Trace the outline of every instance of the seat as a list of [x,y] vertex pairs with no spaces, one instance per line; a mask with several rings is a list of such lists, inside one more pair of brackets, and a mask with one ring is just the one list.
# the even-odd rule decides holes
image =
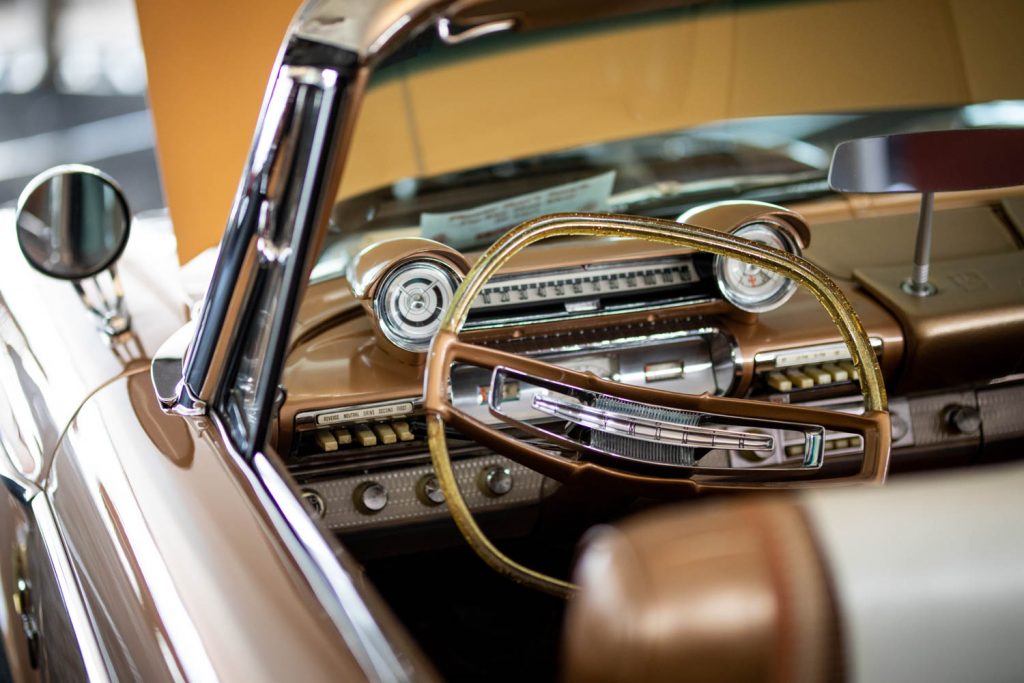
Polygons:
[[614,527],[597,528],[588,536],[574,575],[581,589],[566,611],[563,675],[570,682],[758,681],[987,681],[1020,680],[1024,658],[1024,464],[919,476],[874,489],[817,490],[784,497],[719,501],[643,514]]

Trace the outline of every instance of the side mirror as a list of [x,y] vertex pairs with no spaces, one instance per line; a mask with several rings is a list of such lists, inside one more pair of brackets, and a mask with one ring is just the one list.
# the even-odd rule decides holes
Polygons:
[[835,149],[829,174],[829,186],[836,191],[864,193],[922,192],[919,223],[912,276],[902,283],[903,292],[915,296],[931,296],[938,292],[928,280],[931,242],[931,221],[934,192],[974,190],[1024,185],[1024,129],[995,128],[923,132],[864,138],[843,142]]
[[126,200],[114,181],[98,170],[87,166],[68,165],[53,168],[35,177],[20,196],[16,218],[18,242],[26,259],[37,270],[52,277],[71,280],[80,280],[92,277],[109,268],[121,254],[129,237],[130,215]]
[[[111,178],[95,168],[79,165],[66,165],[53,168],[35,177],[19,197],[16,220],[17,239],[22,253],[33,268],[47,276],[71,281],[87,305],[101,320],[101,327],[106,334],[118,334],[128,329],[129,321],[114,266],[128,242],[131,217],[124,195]],[[109,271],[109,284],[105,289],[96,277],[105,271]]]

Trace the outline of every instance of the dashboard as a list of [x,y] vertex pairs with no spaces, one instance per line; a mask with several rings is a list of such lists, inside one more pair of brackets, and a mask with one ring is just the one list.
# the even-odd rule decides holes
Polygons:
[[[476,343],[540,359],[619,382],[679,392],[798,403],[854,413],[862,411],[855,368],[833,325],[814,300],[783,277],[729,259],[648,244],[612,239],[587,239],[540,245],[522,253],[493,278],[473,303],[463,334]],[[444,501],[430,463],[422,414],[423,359],[446,307],[476,257],[429,240],[404,238],[372,244],[351,261],[344,284],[336,280],[311,285],[285,373],[286,396],[278,418],[276,444],[303,490],[303,496],[328,527],[345,534],[419,524],[448,517]],[[982,434],[1024,435],[1024,423],[996,405],[1024,405],[1024,388],[1011,379],[914,396],[913,388],[890,400],[895,454],[978,445]],[[559,485],[452,432],[448,439],[460,487],[474,512],[497,512],[535,506]],[[810,230],[803,214],[750,202],[746,207],[712,207],[682,218],[798,255],[810,246]],[[856,309],[888,381],[899,379],[907,364],[907,337],[900,319],[852,278],[834,278]],[[780,430],[767,448],[720,448],[703,455],[707,463],[733,468],[779,466],[804,458],[804,438]],[[490,372],[469,365],[453,368],[450,401],[473,418],[494,426],[501,421],[488,406]],[[540,408],[547,389],[518,380],[502,383],[501,412],[531,424],[556,424],[560,418]],[[855,466],[862,448],[858,436],[828,432],[824,438],[826,464],[839,469]]]

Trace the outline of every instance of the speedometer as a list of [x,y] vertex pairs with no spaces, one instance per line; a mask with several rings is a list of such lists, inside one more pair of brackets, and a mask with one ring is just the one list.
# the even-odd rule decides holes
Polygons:
[[382,331],[389,340],[401,349],[417,353],[426,351],[438,330],[444,313],[451,301],[458,282],[454,270],[438,261],[423,260],[404,263],[396,267],[384,279],[374,299],[374,307]]
[[[774,309],[787,301],[794,294],[796,286],[793,281],[775,272],[736,259],[716,256],[715,261],[715,270],[720,289],[727,300],[739,308],[751,312],[762,312]],[[765,221],[745,225],[734,231],[733,234],[780,250],[799,255],[800,251],[795,241],[781,228]]]

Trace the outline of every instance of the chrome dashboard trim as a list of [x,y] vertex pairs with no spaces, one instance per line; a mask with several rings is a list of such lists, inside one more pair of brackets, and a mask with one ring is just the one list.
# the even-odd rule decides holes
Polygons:
[[[398,399],[307,411],[298,412],[295,417],[295,425],[329,426],[380,419],[392,419],[413,414],[422,404],[422,396]],[[324,421],[320,418],[339,414],[339,417],[330,421]]]
[[[700,284],[702,279],[691,255],[664,258],[629,260],[595,266],[581,266],[529,272],[495,278],[479,293],[463,330],[488,330],[534,323],[604,317],[632,312],[665,310],[670,308],[717,303],[722,300],[701,291],[673,294],[672,289]],[[556,293],[549,301],[553,304],[561,302],[561,295],[557,294],[558,287],[568,287],[562,279],[571,278],[584,283],[599,275],[609,273],[615,276],[647,269],[667,269],[674,266],[686,273],[686,280],[676,283],[639,287],[634,290],[637,294],[650,293],[653,299],[645,301],[616,303],[613,298],[602,308],[599,301],[610,292],[594,292],[592,296],[575,296],[565,301],[563,310],[534,313],[500,315],[500,308],[514,308],[511,302],[504,306],[486,301],[497,290],[529,285],[538,285],[537,289],[554,288]],[[473,314],[499,309],[499,316],[474,319]],[[573,304],[594,303],[592,307],[573,308]]]
[[[838,361],[851,359],[850,352],[843,342],[812,345],[760,352],[754,356],[755,371],[759,372],[781,368],[794,367],[818,363]],[[869,341],[876,353],[880,353],[883,347],[883,340],[878,337],[870,337]]]
[[489,320],[485,322],[475,321],[467,321],[463,329],[467,331],[490,330],[543,322],[577,320],[588,318],[602,318],[625,313],[645,311],[659,311],[687,306],[713,304],[722,300],[712,297],[702,297],[689,299],[683,298],[671,300],[653,304],[643,304],[630,307],[610,308],[602,310],[566,311],[553,314],[530,316],[520,316]]
[[[686,328],[668,332],[657,332],[632,336],[626,336],[588,342],[576,342],[564,345],[545,347],[525,352],[522,355],[533,356],[584,351],[606,350],[610,348],[627,348],[651,342],[661,342],[690,337],[697,337],[718,334],[729,336],[721,329],[714,326],[705,326],[694,328]],[[513,340],[518,342],[531,339],[528,337],[523,337]],[[501,347],[500,343],[495,344],[490,343],[482,345]],[[546,334],[537,338],[546,338]]]
[[[671,422],[663,419],[652,419],[630,415],[612,410],[595,408],[583,404],[566,402],[536,394],[532,400],[533,407],[539,411],[590,429],[628,438],[662,444],[668,444],[685,447],[767,450],[774,448],[774,440],[771,436],[754,434],[739,430],[717,429]],[[492,391],[491,402],[495,402]]]
[[[726,273],[730,259],[717,254],[713,261],[713,267],[719,291],[726,300],[737,308],[752,313],[762,313],[774,310],[785,304],[797,290],[797,283],[790,279],[783,278],[782,288],[764,300],[750,300],[750,295],[744,295],[729,284]],[[765,227],[784,245],[784,251],[799,257],[803,255],[799,242],[780,222],[765,217],[743,223],[731,230],[732,234],[742,238],[741,233],[752,228]]]
[[[516,419],[502,410],[503,384],[509,376],[519,383],[526,383],[582,401],[597,398],[609,398],[621,402],[648,406],[607,394],[593,392],[567,383],[540,378],[508,367],[498,366],[493,369],[487,404],[489,413],[505,423],[583,456],[588,455],[623,461],[640,462],[664,472],[680,473],[684,476],[697,471],[701,474],[730,476],[736,474],[738,468],[724,467],[710,467],[684,462],[670,462],[641,459],[625,454],[614,452],[585,443],[565,434],[553,432],[541,425]],[[726,424],[796,431],[803,432],[805,440],[804,459],[800,466],[758,467],[741,468],[744,474],[767,476],[796,471],[806,471],[820,468],[824,461],[824,427],[816,424],[739,417],[701,412],[693,414]]]

